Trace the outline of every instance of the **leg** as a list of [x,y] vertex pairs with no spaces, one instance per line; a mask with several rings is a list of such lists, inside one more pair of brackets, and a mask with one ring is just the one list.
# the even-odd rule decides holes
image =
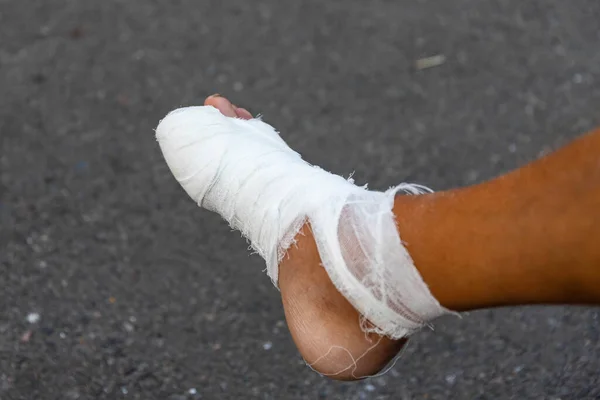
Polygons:
[[416,265],[437,299],[450,308],[458,310],[521,304],[600,304],[600,217],[600,129],[580,138],[557,152],[506,175],[488,182],[468,188],[416,197],[397,198],[395,211],[403,238],[407,243]]
[[[456,310],[466,310],[484,307],[540,303],[581,303],[600,304],[600,252],[595,245],[600,234],[600,131],[580,139],[562,150],[503,177],[470,188],[419,196],[398,196],[394,209],[401,235],[421,274],[438,300],[447,307]],[[401,348],[403,341],[395,341],[372,334],[364,335],[358,323],[359,314],[334,287],[320,263],[320,258],[308,226],[304,226],[303,234],[297,237],[297,247],[292,247],[280,265],[279,283],[284,307],[291,333],[302,355],[318,371],[338,379],[353,379],[378,372]],[[210,98],[206,101],[228,115],[244,118],[223,98]]]

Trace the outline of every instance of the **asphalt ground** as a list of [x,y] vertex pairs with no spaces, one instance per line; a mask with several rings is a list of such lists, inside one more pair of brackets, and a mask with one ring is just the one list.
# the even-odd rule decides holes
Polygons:
[[[356,171],[356,180],[378,190],[406,180],[441,189],[479,182],[530,162],[600,123],[600,0],[319,1],[65,0],[0,0],[0,399],[600,399],[600,321],[598,308],[530,307],[482,311],[440,321],[434,330],[416,335],[395,367],[382,377],[356,383],[338,383],[319,376],[303,364],[288,334],[278,294],[263,271],[264,261],[248,254],[246,243],[217,216],[197,208],[172,179],[152,134],[159,120],[174,107],[201,103],[205,96],[218,91],[254,113],[262,113],[307,160],[342,175]],[[436,55],[439,66],[423,69],[417,60]]]

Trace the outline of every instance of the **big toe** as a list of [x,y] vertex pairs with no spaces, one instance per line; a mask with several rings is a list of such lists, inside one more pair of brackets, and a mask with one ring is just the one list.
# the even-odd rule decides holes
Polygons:
[[207,106],[212,106],[216,108],[224,115],[228,117],[237,117],[233,104],[227,99],[217,94],[210,96],[205,100],[204,105]]
[[208,106],[212,106],[216,108],[224,115],[228,117],[235,117],[243,119],[251,119],[252,117],[251,113],[244,108],[238,107],[234,105],[227,99],[217,94],[210,96],[205,100],[204,105]]

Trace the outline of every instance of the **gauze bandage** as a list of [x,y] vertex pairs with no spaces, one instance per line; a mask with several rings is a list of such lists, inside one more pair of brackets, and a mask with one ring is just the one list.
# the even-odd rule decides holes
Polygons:
[[284,142],[272,127],[258,119],[246,120],[226,117],[212,106],[183,108],[173,111],[161,121],[156,131],[156,137],[172,173],[186,191],[200,206],[218,213],[249,240],[254,250],[266,260],[268,274],[277,286],[278,264],[304,223],[309,223],[324,267],[335,286],[361,314],[363,329],[396,338],[407,336],[446,312],[431,294],[401,242],[392,210],[395,194],[400,191],[417,194],[423,189],[419,186],[404,184],[384,192],[369,191],[341,177],[327,172],[306,162]]

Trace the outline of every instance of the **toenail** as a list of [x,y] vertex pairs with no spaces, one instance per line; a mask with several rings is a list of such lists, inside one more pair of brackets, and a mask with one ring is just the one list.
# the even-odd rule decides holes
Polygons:
[[215,93],[211,95],[208,97],[211,98],[221,97],[222,96],[218,93]]

